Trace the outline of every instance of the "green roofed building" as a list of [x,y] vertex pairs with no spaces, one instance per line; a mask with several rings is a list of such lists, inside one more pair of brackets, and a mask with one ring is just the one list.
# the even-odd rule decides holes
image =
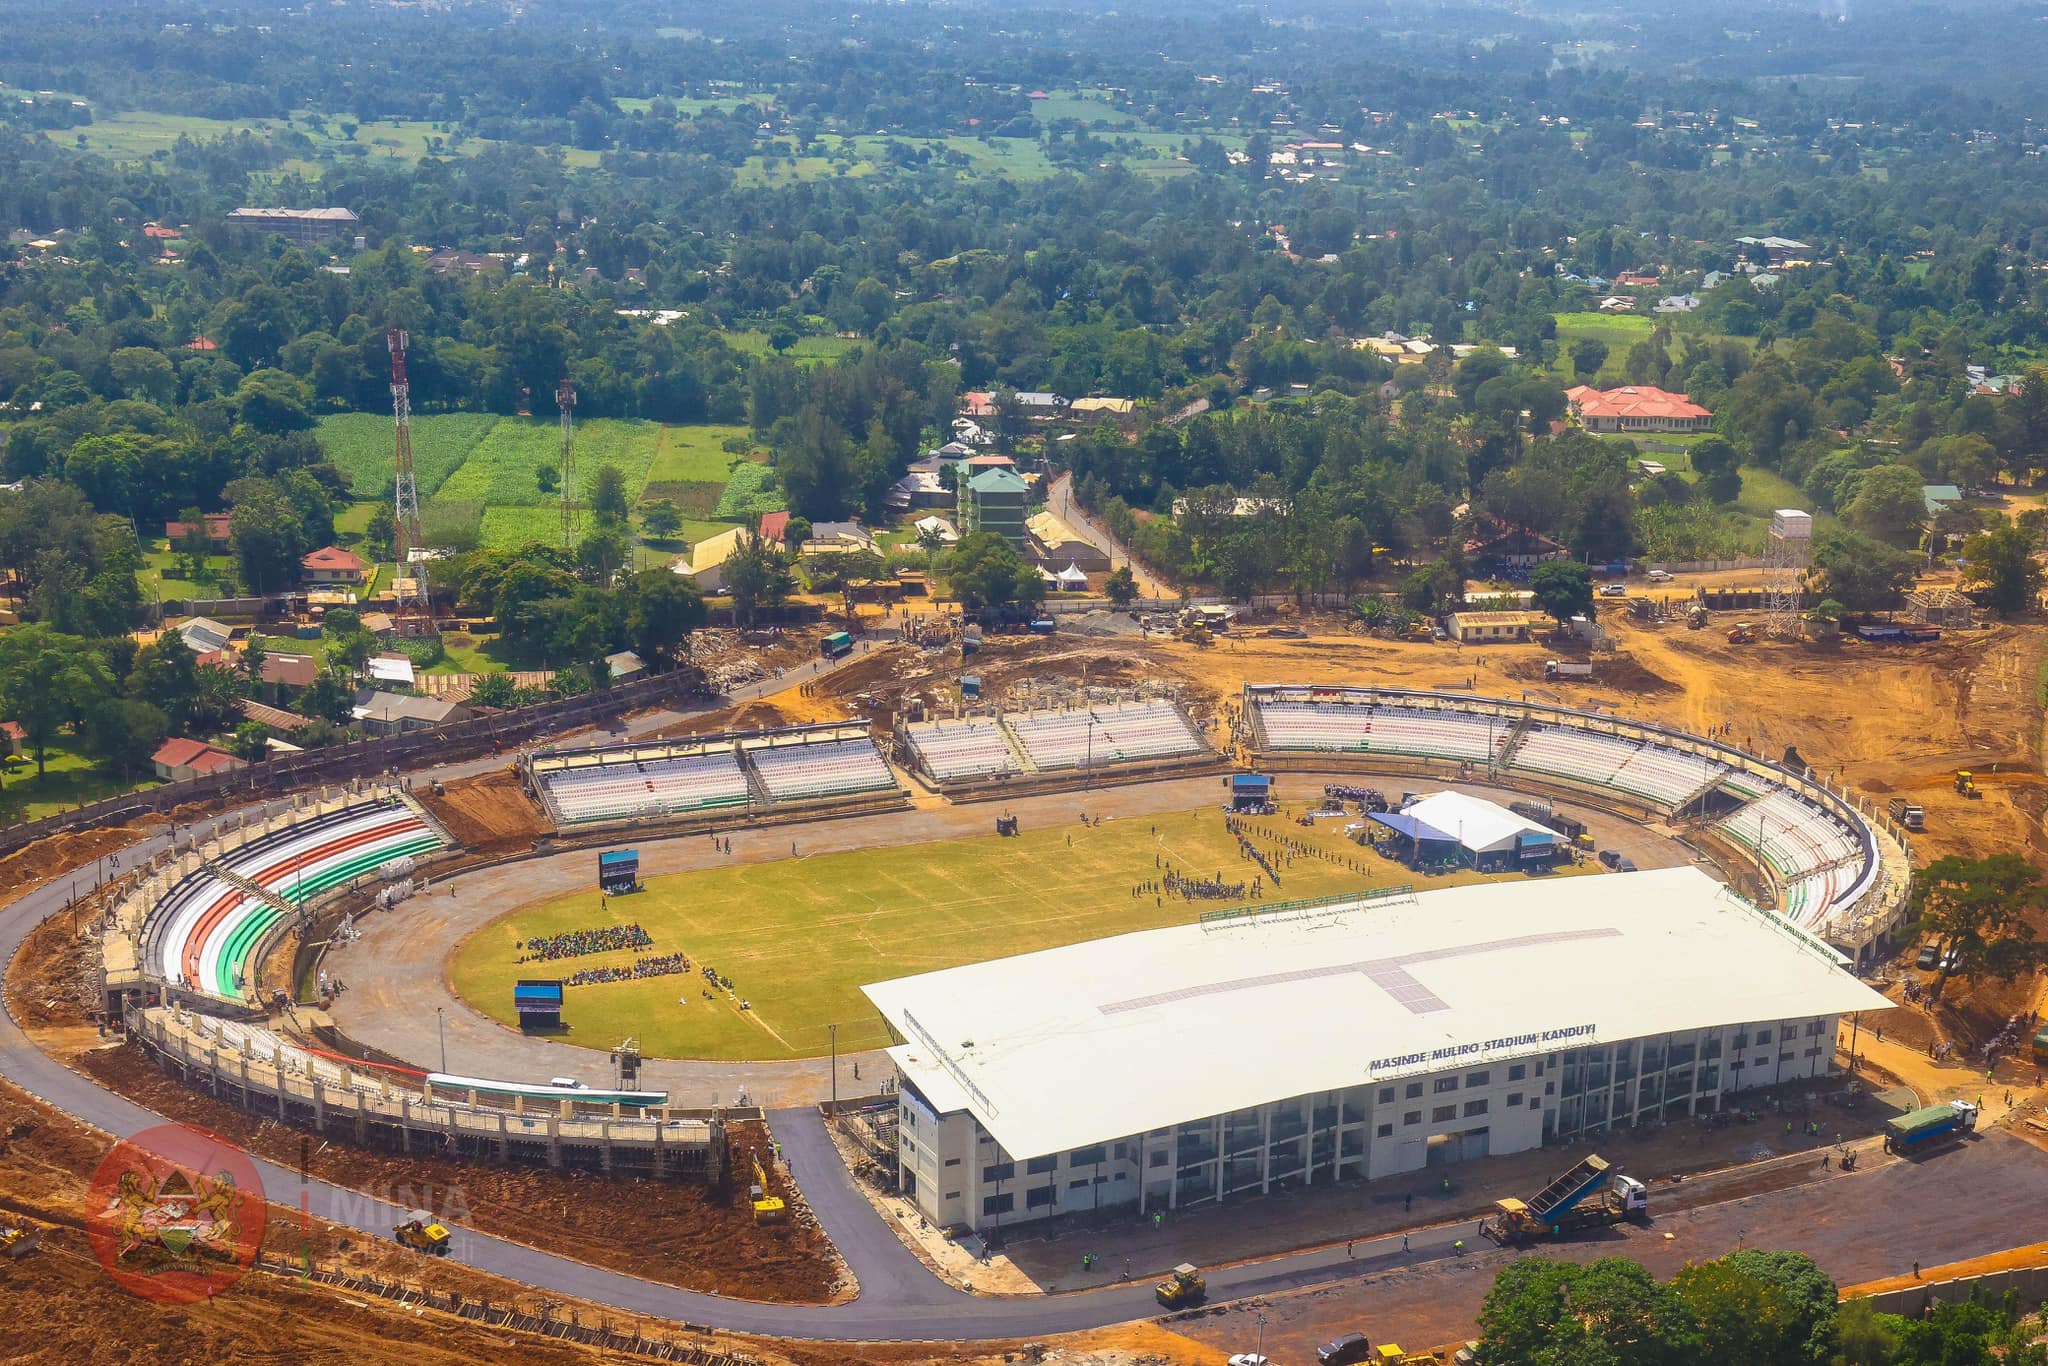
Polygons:
[[1003,468],[993,468],[977,474],[967,482],[963,504],[965,532],[992,531],[1004,536],[1020,554],[1025,552],[1027,484],[1015,471]]

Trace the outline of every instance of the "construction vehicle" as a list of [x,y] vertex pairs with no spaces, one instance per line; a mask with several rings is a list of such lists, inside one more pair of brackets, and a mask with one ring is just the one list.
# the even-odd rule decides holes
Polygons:
[[1909,1154],[1924,1152],[1943,1145],[1947,1140],[1958,1139],[1974,1130],[1978,1115],[1978,1108],[1970,1102],[1956,1100],[1920,1109],[1887,1121],[1884,1127],[1884,1147],[1887,1152]]
[[0,1228],[0,1255],[10,1260],[17,1260],[28,1256],[39,1248],[41,1240],[41,1229],[24,1224]]
[[1178,626],[1175,632],[1176,638],[1203,648],[1211,647],[1214,643],[1214,634],[1206,624],[1198,621],[1189,624]]
[[401,1246],[435,1256],[446,1255],[451,1243],[451,1232],[427,1210],[416,1209],[409,1212],[407,1219],[395,1228],[394,1235]]
[[1183,1263],[1173,1268],[1169,1278],[1156,1284],[1155,1297],[1162,1306],[1170,1310],[1193,1308],[1206,1300],[1206,1282],[1193,1264]]
[[1688,609],[1686,620],[1688,629],[1697,630],[1704,628],[1708,624],[1709,618],[1708,609],[1702,605],[1695,604]]
[[1594,671],[1591,663],[1583,662],[1561,661],[1553,659],[1545,662],[1545,679],[1553,679],[1564,677],[1590,677]]
[[1755,639],[1755,631],[1753,625],[1748,622],[1740,622],[1727,630],[1726,637],[1729,643],[1738,644],[1744,644],[1753,643]]
[[1924,811],[1921,806],[1909,802],[1902,798],[1892,798],[1888,804],[1888,811],[1891,819],[1910,831],[1920,831],[1924,829]]
[[1955,788],[1958,793],[1970,799],[1981,799],[1982,793],[1975,783],[1973,772],[1968,770],[1957,770],[1955,774]]
[[1494,1218],[1485,1222],[1484,1232],[1503,1246],[1513,1246],[1547,1237],[1564,1236],[1587,1228],[1607,1226],[1627,1220],[1644,1221],[1648,1216],[1648,1188],[1640,1181],[1624,1175],[1611,1175],[1609,1162],[1594,1154],[1559,1176],[1528,1202],[1510,1197],[1496,1202]]
[[753,1217],[756,1224],[782,1222],[787,1216],[787,1202],[769,1192],[767,1174],[757,1152],[751,1158],[755,1180],[750,1192]]

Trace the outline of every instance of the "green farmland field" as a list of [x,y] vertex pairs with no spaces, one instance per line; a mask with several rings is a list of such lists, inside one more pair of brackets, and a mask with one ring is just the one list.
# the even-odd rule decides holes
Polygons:
[[[1156,877],[1155,855],[1181,868],[1248,880],[1257,868],[1241,859],[1218,810],[1025,831],[1020,838],[979,837],[721,867],[649,880],[646,893],[610,900],[609,921],[640,923],[654,942],[639,954],[687,953],[693,973],[568,988],[565,1016],[582,1038],[605,1041],[635,1035],[650,1055],[763,1060],[815,1056],[828,1051],[828,1024],[837,1023],[840,1050],[868,1049],[888,1043],[886,1028],[858,990],[864,983],[1133,931],[1187,923],[1219,903],[1133,898],[1132,885]],[[595,890],[516,910],[466,939],[450,966],[453,985],[468,1003],[509,1025],[512,981],[538,970],[516,963],[524,940],[606,924]],[[1336,821],[1307,832],[1281,815],[1255,822],[1269,836],[1296,838],[1345,862],[1299,857],[1286,868],[1280,897],[1306,898],[1413,881],[1411,872],[1345,840]],[[630,966],[637,953],[627,950],[549,962],[541,972],[567,976],[580,967]],[[696,967],[707,963],[731,979],[750,1011],[721,995],[705,1001]],[[1477,877],[1430,878],[1432,888]]]
[[[359,499],[378,499],[391,483],[394,457],[394,425],[389,413],[346,413],[322,417],[317,432],[318,442],[329,460],[351,478],[353,495]],[[501,420],[497,415],[458,413],[414,417],[411,422],[413,458],[421,498],[432,497]]]

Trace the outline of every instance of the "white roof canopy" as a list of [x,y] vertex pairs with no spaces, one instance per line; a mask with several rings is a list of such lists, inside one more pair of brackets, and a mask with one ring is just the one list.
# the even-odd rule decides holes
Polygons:
[[1684,1030],[1890,1008],[1891,1003],[1842,970],[1840,955],[1776,915],[1749,906],[1694,867],[1452,887],[1401,901],[1142,932],[869,985],[863,990],[905,1042],[889,1051],[901,1071],[941,1112],[970,1111],[1014,1159],[1039,1156],[1311,1093],[1510,1058]]

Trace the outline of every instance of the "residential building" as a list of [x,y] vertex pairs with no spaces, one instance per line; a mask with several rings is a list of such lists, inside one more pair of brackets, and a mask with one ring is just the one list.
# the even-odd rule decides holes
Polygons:
[[805,555],[831,554],[854,552],[875,552],[878,546],[872,534],[855,521],[814,523],[810,537],[802,544],[801,553]]
[[1107,573],[1112,568],[1109,555],[1093,543],[1085,539],[1066,522],[1050,511],[1042,510],[1029,516],[1026,523],[1031,556],[1044,570],[1055,571],[1071,566],[1084,573]]
[[314,551],[303,557],[301,562],[302,574],[307,582],[317,584],[340,584],[359,586],[365,582],[370,566],[353,552],[330,545]]
[[[209,551],[225,551],[229,545],[231,531],[229,513],[203,513],[202,522]],[[165,537],[174,550],[190,532],[188,525],[180,521],[170,521],[165,524]]]
[[180,781],[248,767],[246,762],[226,751],[202,741],[186,738],[175,738],[165,742],[151,757],[156,776],[165,781]]
[[264,653],[257,685],[265,699],[273,703],[288,699],[312,685],[318,676],[319,664],[313,656],[287,653]]
[[706,595],[724,592],[723,564],[745,544],[748,536],[747,528],[736,527],[697,543],[673,562],[671,571],[690,578]]
[[211,618],[193,617],[179,624],[175,629],[190,650],[196,655],[208,655],[222,650],[232,639],[232,628]]
[[227,215],[226,223],[232,229],[264,235],[281,235],[296,245],[311,247],[357,232],[360,221],[355,213],[345,208],[333,207],[311,209],[253,208],[236,208]]
[[612,680],[618,683],[634,681],[647,675],[648,671],[646,664],[638,654],[630,649],[609,654],[605,658]]
[[1744,248],[1762,248],[1767,256],[1770,266],[1779,266],[1804,259],[1814,250],[1810,244],[1794,239],[1772,235],[1759,237],[1749,236],[1736,238],[1737,245]]
[[1602,391],[1580,384],[1565,391],[1570,409],[1584,429],[1595,432],[1657,432],[1680,433],[1706,430],[1712,422],[1712,412],[1691,402],[1684,393],[1673,394],[1655,386],[1633,385]]
[[1024,480],[1012,470],[998,468],[984,471],[967,480],[962,500],[963,528],[969,534],[988,530],[1004,536],[1020,554],[1026,553],[1026,513],[1027,487]]
[[392,735],[432,728],[469,718],[472,714],[466,707],[451,701],[365,689],[359,696],[351,714],[359,727],[371,735]]
[[1453,613],[1446,620],[1446,631],[1452,639],[1464,643],[1485,643],[1529,640],[1533,630],[1546,620],[1542,613],[1514,610],[1478,610]]

